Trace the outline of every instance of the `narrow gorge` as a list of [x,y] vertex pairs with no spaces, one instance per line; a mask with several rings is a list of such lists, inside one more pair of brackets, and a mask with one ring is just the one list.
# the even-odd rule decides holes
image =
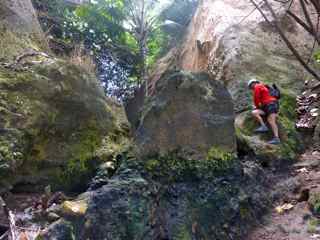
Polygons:
[[[95,56],[89,41],[84,41],[81,56],[67,56],[68,44],[57,40],[50,31],[63,35],[58,28],[45,30],[43,26],[56,19],[43,15],[50,8],[39,0],[1,0],[0,8],[0,205],[0,239],[23,240],[90,240],[293,240],[320,239],[320,205],[319,92],[318,81],[298,62],[277,31],[252,4],[251,0],[202,0],[191,4],[190,17],[178,23],[170,20],[161,25],[165,34],[174,36],[166,50],[159,55],[150,69],[141,69],[148,73],[144,83],[135,85],[134,94],[121,101],[105,94],[106,83],[97,79],[100,75],[90,70],[91,63],[84,66],[79,57]],[[267,144],[272,134],[259,135],[253,131],[258,125],[252,117],[252,97],[247,85],[248,80],[254,78],[270,84],[276,83],[281,91],[280,110],[278,121],[282,143],[278,145]],[[285,34],[304,59],[308,59],[312,51],[319,48],[313,37],[293,18],[288,15],[288,5],[278,1],[270,1],[277,14],[277,20],[266,10],[267,17],[278,22]],[[130,47],[121,46],[119,54],[109,38],[104,52],[111,60],[100,66],[111,68],[104,75],[114,74],[130,81],[129,70],[133,66],[123,67],[122,54],[133,63],[137,58],[127,52]],[[99,5],[89,2],[67,2],[86,18],[86,12],[80,7]],[[298,1],[293,1],[289,11],[303,18]],[[310,65],[318,71],[317,61],[310,61]],[[113,67],[117,64],[122,71],[120,75]],[[86,34],[92,37],[95,33],[91,28]],[[126,6],[114,0],[114,6]],[[171,18],[184,17],[182,12]]]

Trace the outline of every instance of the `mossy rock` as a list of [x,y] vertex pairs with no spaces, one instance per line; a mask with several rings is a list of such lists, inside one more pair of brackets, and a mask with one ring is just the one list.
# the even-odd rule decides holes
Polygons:
[[135,135],[135,141],[141,157],[149,157],[157,154],[164,155],[177,151],[186,152],[185,158],[204,159],[207,153],[212,146],[220,148],[228,152],[236,152],[236,141],[234,127],[234,116],[233,103],[230,94],[222,83],[214,80],[207,73],[193,73],[181,71],[167,71],[157,83],[155,94],[146,100],[145,106],[141,114],[140,123]]
[[[208,152],[206,158],[202,159],[185,158],[185,155],[188,155],[180,152],[173,152],[162,156],[158,155],[147,159],[143,159],[140,164],[142,165],[145,173],[154,180],[171,184],[178,182],[189,182],[206,179],[212,179],[222,175],[225,175],[232,170],[237,166],[236,161],[236,157],[234,153],[226,151],[221,148],[213,146]],[[139,163],[136,159],[135,161]]]
[[314,192],[316,193],[312,193],[308,201],[309,207],[312,212],[317,216],[320,216],[320,192]]
[[300,136],[295,127],[295,98],[294,96],[282,91],[283,93],[280,103],[280,111],[278,119],[279,132],[282,143],[277,146],[271,145],[267,143],[272,137],[271,129],[267,134],[255,134],[254,131],[259,126],[251,114],[251,111],[247,111],[240,114],[236,117],[236,133],[240,150],[244,152],[253,152],[254,154],[262,159],[268,160],[287,159],[285,160],[295,159],[299,153],[303,150],[303,144]]
[[129,131],[128,125],[122,107],[110,99],[106,98],[96,78],[81,68],[63,61],[50,59],[50,61],[31,67],[27,70],[18,72],[10,69],[0,68],[0,129],[2,133],[0,137],[0,165],[6,171],[1,171],[0,180],[0,190],[2,185],[21,184],[41,185],[50,183],[59,188],[64,187],[69,189],[84,188],[89,180],[93,175],[98,165],[108,160],[113,159],[127,142]]

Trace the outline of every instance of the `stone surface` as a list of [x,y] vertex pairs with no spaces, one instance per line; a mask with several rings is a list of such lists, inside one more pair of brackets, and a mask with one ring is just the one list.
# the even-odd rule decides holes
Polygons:
[[49,222],[54,222],[60,219],[60,216],[52,212],[49,212],[46,217],[47,218]]
[[[119,240],[144,238],[149,240],[158,239],[225,239],[229,238],[237,239],[246,234],[250,224],[255,221],[256,217],[264,212],[269,202],[269,196],[264,184],[268,182],[267,177],[261,171],[260,180],[248,175],[242,176],[239,165],[223,178],[203,179],[199,181],[191,181],[187,178],[180,182],[172,182],[168,184],[143,177],[137,170],[123,169],[105,185],[98,189],[86,193],[88,208],[85,215],[72,221],[75,239],[108,239]],[[257,164],[250,163],[251,169],[259,168]],[[72,215],[65,217],[66,221],[72,219]]]
[[193,74],[178,71],[165,74],[157,86],[157,93],[149,99],[147,101],[143,111],[139,126],[136,132],[135,139],[138,146],[140,155],[145,156],[157,154],[164,155],[176,151],[187,152],[190,157],[194,154],[195,156],[202,157],[206,156],[210,148],[217,147],[222,149],[227,152],[235,152],[235,141],[233,103],[229,94],[225,87],[219,82],[213,80],[206,74]]
[[37,239],[44,240],[72,240],[76,239],[74,238],[72,225],[68,222],[63,220],[59,220],[55,222],[54,223],[37,237]]
[[80,200],[76,201],[65,201],[62,205],[62,212],[63,210],[64,214],[71,215],[80,216],[85,214],[87,210],[88,206],[87,207],[87,202],[84,200]]
[[20,0],[2,0],[0,4],[0,13],[1,17],[0,22],[0,59],[10,60],[14,57],[23,53],[27,48],[37,50],[42,49],[46,49],[46,42],[38,21],[35,11],[30,0],[18,1]]
[[318,168],[320,165],[320,159],[310,159],[308,160],[307,160],[303,162],[299,162],[295,164],[294,163],[294,167],[298,169],[303,168],[311,169]]
[[[252,154],[258,159],[269,166],[273,165],[275,167],[287,162],[288,161],[296,159],[299,153],[299,152],[303,150],[303,145],[300,136],[296,130],[294,126],[294,122],[288,119],[288,116],[282,115],[280,116],[278,121],[280,137],[282,142],[280,145],[273,145],[266,143],[273,138],[273,135],[271,129],[267,133],[261,134],[254,133],[254,130],[259,127],[259,125],[252,116],[250,110],[237,115],[235,123],[237,135],[238,145],[238,151]],[[285,162],[279,161],[280,160],[284,160]]]
[[0,193],[15,186],[23,191],[34,190],[35,186],[41,189],[49,183],[58,188],[64,187],[69,190],[84,190],[88,182],[99,164],[108,161],[115,161],[118,151],[122,148],[123,138],[129,131],[127,121],[122,106],[107,98],[93,73],[89,73],[83,68],[55,58],[41,51],[48,49],[42,44],[46,43],[34,9],[30,0],[21,1],[15,0],[3,0],[0,4],[0,135]]
[[[269,26],[258,11],[251,12],[255,8],[246,0],[235,1],[231,0],[205,0],[200,2],[196,12],[190,24],[182,44],[177,46],[178,50],[172,51],[159,62],[151,78],[151,85],[155,86],[157,81],[161,78],[161,74],[169,69],[176,68],[193,72],[207,72],[215,79],[225,82],[235,102],[236,112],[240,112],[249,108],[251,99],[246,86],[247,80],[254,77],[262,81],[273,82],[295,94],[299,93],[305,79],[309,77],[286,46],[275,29]],[[286,35],[303,56],[308,56],[312,47],[312,39],[302,28],[286,15],[286,8],[275,1],[271,2],[276,11]],[[291,10],[298,15],[297,7],[294,2]],[[266,15],[271,18],[270,14]]]
[[48,60],[21,71],[0,67],[0,129],[2,133],[0,137],[0,165],[2,170],[0,174],[0,192],[15,184],[20,184],[22,189],[26,189],[23,185],[29,184],[40,187],[47,183],[51,183],[55,186],[64,186],[85,187],[85,182],[89,180],[98,164],[105,161],[113,161],[117,154],[122,142],[121,138],[129,132],[122,107],[115,102],[106,98],[95,77],[84,70],[71,64],[55,59]]

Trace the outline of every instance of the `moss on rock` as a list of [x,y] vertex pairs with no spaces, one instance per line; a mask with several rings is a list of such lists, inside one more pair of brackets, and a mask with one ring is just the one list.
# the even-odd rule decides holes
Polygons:
[[204,159],[209,149],[213,146],[223,148],[227,151],[236,151],[236,145],[234,129],[234,118],[233,103],[229,93],[222,83],[210,78],[209,74],[203,73],[192,73],[181,71],[167,71],[157,83],[156,93],[146,100],[146,103],[141,115],[140,123],[135,135],[135,140],[141,157],[147,157],[157,154],[164,155],[175,151],[186,152],[187,157],[198,159]]
[[142,161],[143,168],[148,175],[154,180],[163,181],[171,184],[176,182],[208,179],[216,177],[225,174],[229,171],[235,166],[235,162],[236,156],[232,153],[224,150],[218,147],[212,147],[208,152],[206,159],[201,159],[185,158],[186,154],[181,154],[181,152],[173,152],[169,154],[162,156],[155,156]]
[[[123,110],[118,104],[105,97],[103,92],[94,76],[75,66],[60,60],[51,59],[45,63],[34,66],[24,71],[17,71],[0,67],[0,109],[1,113],[0,120],[0,131],[4,133],[0,137],[0,166],[9,166],[7,170],[2,172],[0,178],[0,186],[2,181],[1,176],[9,177],[11,184],[19,183],[44,185],[50,183],[60,188],[62,186],[70,190],[85,187],[87,183],[99,164],[110,159],[117,154],[117,150],[127,141],[128,129]],[[109,148],[109,152],[105,152],[105,148]]]
[[316,216],[320,216],[320,192],[315,192],[317,193],[312,193],[308,201],[309,206],[311,210]]

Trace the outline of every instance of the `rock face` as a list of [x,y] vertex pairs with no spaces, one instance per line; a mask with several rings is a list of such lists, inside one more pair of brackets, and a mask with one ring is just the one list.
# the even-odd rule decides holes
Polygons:
[[[245,82],[249,79],[254,77],[260,80],[270,82],[274,82],[284,88],[290,89],[291,93],[298,93],[303,85],[303,79],[308,77],[303,69],[295,59],[282,41],[275,29],[268,25],[258,11],[251,13],[254,8],[249,1],[243,0],[238,1],[228,0],[219,0],[215,1],[205,0],[200,3],[183,42],[182,47],[172,51],[165,58],[165,64],[162,60],[155,70],[152,79],[154,85],[159,79],[162,73],[173,67],[193,72],[207,72],[215,79],[225,82],[235,102],[235,108],[237,112],[245,111],[250,105],[250,96],[247,91]],[[298,50],[308,56],[309,51],[307,43],[312,43],[308,35],[293,21],[285,15],[287,10],[274,1],[273,3],[278,15],[281,20],[281,24],[286,34]],[[291,11],[296,11],[294,4]]]
[[[99,147],[106,147],[111,152],[117,140],[123,133],[120,125],[122,121],[119,116],[123,114],[122,109],[110,100],[106,99],[94,76],[75,66],[59,60],[49,59],[48,62],[33,66],[25,70],[17,72],[16,70],[0,67],[0,109],[1,113],[0,120],[0,128],[1,132],[0,141],[0,188],[16,183],[26,183],[35,184],[40,182],[44,183],[53,178],[61,183],[81,182],[81,177],[87,178],[86,174],[92,170],[99,157],[106,158],[108,154],[104,156],[103,150],[99,151]],[[109,139],[114,135],[114,141]],[[74,178],[78,178],[76,182]]]
[[227,152],[235,152],[235,142],[234,121],[233,104],[230,96],[226,88],[219,82],[212,80],[208,74],[192,74],[184,72],[169,72],[160,80],[156,90],[156,94],[149,99],[145,105],[135,139],[142,155],[147,156],[159,154],[164,155],[179,150],[187,152],[190,157],[193,154],[203,157],[205,157],[211,147],[218,147]]
[[44,49],[45,47],[45,40],[41,29],[34,9],[30,0],[18,1],[20,0],[2,0],[0,4],[0,13],[1,17],[0,22],[0,59],[9,59],[22,53],[27,49],[25,48],[31,48],[35,50]]
[[64,187],[74,190],[85,187],[98,164],[107,161],[114,161],[117,150],[122,142],[122,136],[127,135],[128,130],[122,107],[116,103],[106,98],[95,76],[87,72],[82,68],[47,55],[43,52],[46,48],[41,45],[45,41],[33,7],[30,0],[21,1],[13,0],[3,0],[0,4],[0,124],[0,192],[10,189],[14,185],[27,191],[27,185],[36,186],[40,188],[49,183],[58,187]]
[[[71,221],[75,238],[80,240],[89,239],[112,239],[116,240],[133,239],[145,239],[149,240],[162,239],[174,239],[178,240],[189,239],[238,239],[247,232],[250,223],[254,221],[255,217],[262,213],[268,205],[269,197],[263,186],[267,179],[256,165],[252,164],[243,176],[238,166],[222,179],[203,179],[199,181],[191,181],[185,178],[185,182],[172,182],[168,184],[152,181],[134,170],[125,170],[114,177],[104,186],[94,191],[88,192],[80,197],[88,202],[88,209],[82,216],[64,215],[65,221]],[[51,232],[57,232],[61,226],[50,226]],[[254,179],[255,184],[260,183],[259,187],[251,185]]]
[[[236,116],[236,123],[242,123],[236,125],[238,138],[245,139],[251,150],[258,155],[268,156],[272,159],[287,158],[294,158],[297,151],[302,145],[294,125],[295,117],[295,98],[303,86],[304,80],[310,78],[293,56],[281,39],[277,31],[267,23],[258,11],[251,11],[255,8],[247,1],[218,0],[214,1],[205,0],[200,2],[196,12],[190,24],[182,44],[169,52],[167,56],[160,60],[151,77],[150,87],[156,96],[158,82],[162,81],[162,77],[168,69],[180,69],[192,72],[207,72],[213,79],[223,82],[228,89],[234,101]],[[251,94],[247,87],[247,81],[251,78],[256,78],[267,83],[276,83],[281,89],[283,96],[280,102],[280,110],[279,123],[282,127],[283,144],[281,149],[271,147],[264,143],[273,136],[258,136],[253,133],[255,124],[251,119],[250,112],[252,103]],[[311,41],[309,35],[296,23],[286,15],[286,10],[283,5],[273,1],[273,6],[277,11],[282,27],[286,35],[302,55],[308,56]],[[291,10],[299,15],[297,6],[293,4]],[[270,14],[266,15],[271,19]]]

